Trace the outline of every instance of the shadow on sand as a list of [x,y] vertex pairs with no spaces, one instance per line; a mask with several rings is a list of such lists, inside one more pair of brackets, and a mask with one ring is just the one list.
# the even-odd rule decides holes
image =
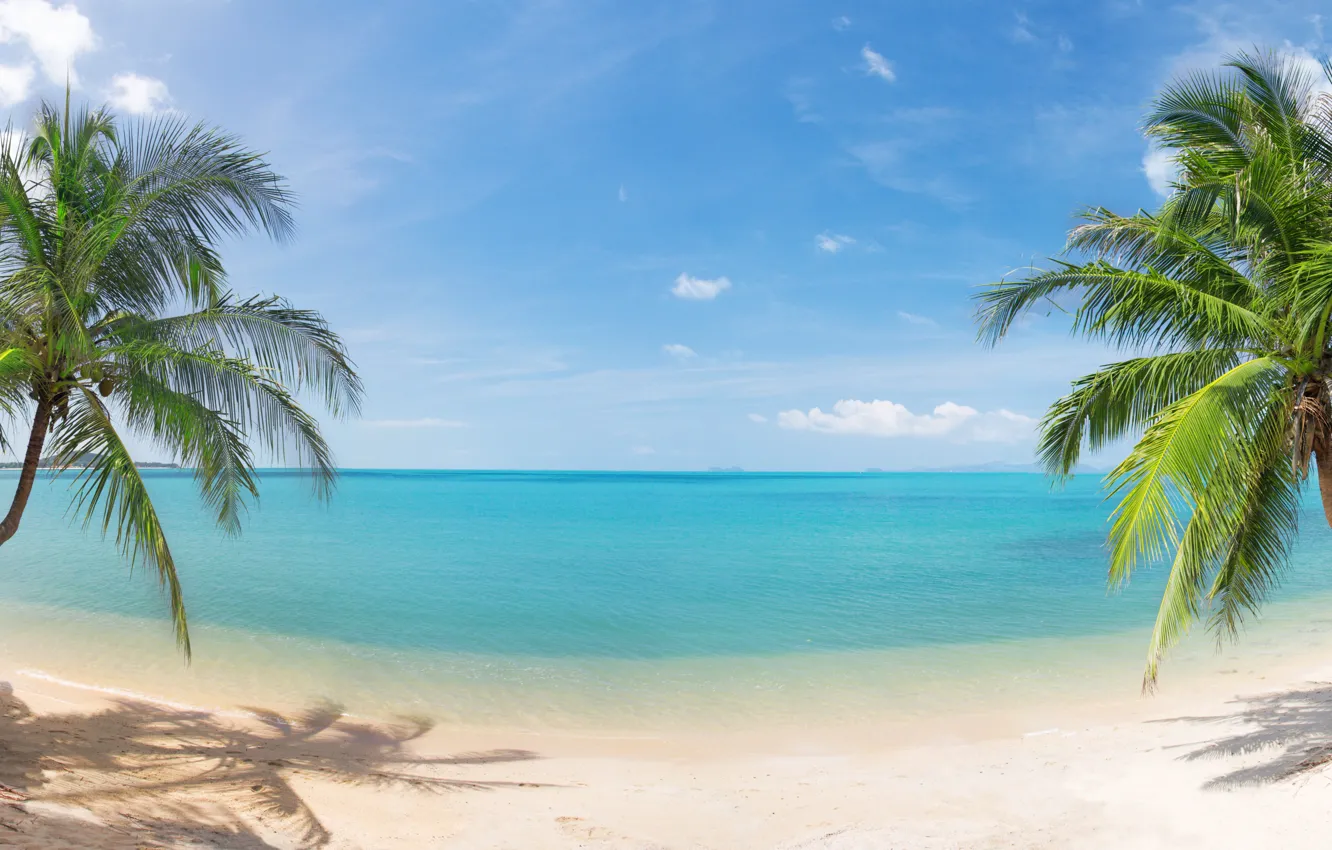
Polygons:
[[1218,759],[1239,756],[1253,756],[1247,765],[1209,780],[1205,788],[1229,788],[1267,784],[1293,778],[1332,762],[1332,683],[1313,683],[1310,687],[1236,699],[1236,711],[1209,717],[1179,717],[1164,721],[1208,725],[1243,726],[1245,730],[1185,746],[1189,750],[1179,758],[1186,760]]
[[343,783],[411,789],[429,793],[480,792],[540,786],[535,783],[478,781],[447,776],[450,767],[536,759],[537,754],[523,750],[495,750],[436,758],[413,755],[407,746],[431,729],[430,721],[409,718],[396,725],[376,725],[349,720],[335,704],[319,705],[294,718],[256,708],[246,708],[259,722],[235,722],[211,713],[121,699],[97,714],[34,714],[6,682],[0,686],[0,846],[41,847],[221,847],[245,850],[283,846],[318,848],[328,844],[333,836],[291,782],[302,775]]

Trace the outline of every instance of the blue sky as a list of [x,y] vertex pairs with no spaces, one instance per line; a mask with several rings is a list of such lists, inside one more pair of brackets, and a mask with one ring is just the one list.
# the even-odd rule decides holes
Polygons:
[[736,465],[751,469],[907,468],[1031,459],[1031,423],[1072,379],[1115,355],[1072,339],[1058,317],[1035,319],[996,352],[975,345],[969,298],[975,287],[1058,250],[1076,209],[1094,203],[1125,211],[1156,204],[1136,123],[1155,90],[1173,75],[1258,42],[1307,58],[1325,52],[1315,3],[1001,2],[792,2],[788,0],[319,2],[236,0],[0,0],[0,101],[22,122],[40,97],[58,95],[65,67],[74,69],[77,96],[140,114],[168,108],[227,127],[266,151],[301,196],[300,239],[289,247],[248,240],[228,249],[234,287],[320,308],[345,335],[368,385],[365,418],[327,427],[341,464],[353,467],[688,469]]

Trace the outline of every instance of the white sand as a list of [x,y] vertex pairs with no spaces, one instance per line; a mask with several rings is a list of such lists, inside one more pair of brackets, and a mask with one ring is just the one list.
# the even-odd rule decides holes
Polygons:
[[860,727],[757,729],[734,735],[598,736],[473,729],[375,725],[317,712],[296,720],[215,714],[107,698],[94,692],[17,675],[0,734],[0,795],[0,846],[61,848],[227,847],[436,848],[669,848],[855,850],[863,848],[1326,848],[1332,801],[1332,770],[1318,764],[1332,755],[1332,684],[1320,684],[1326,653],[1316,657],[1273,659],[1222,675],[1212,671],[1149,700],[1130,693],[1020,711],[974,711],[925,723],[885,720]]

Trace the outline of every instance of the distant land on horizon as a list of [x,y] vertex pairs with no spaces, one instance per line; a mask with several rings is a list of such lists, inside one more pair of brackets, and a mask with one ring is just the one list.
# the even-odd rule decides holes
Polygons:
[[[135,462],[136,467],[142,468],[179,469],[181,465],[177,463],[147,462]],[[71,466],[76,467],[87,466],[93,461],[99,459],[94,455],[88,454],[82,456]],[[20,461],[5,461],[0,463],[0,470],[11,470],[20,469],[24,464]],[[54,465],[52,458],[47,457],[39,459],[38,469],[51,469]]]
[[[945,473],[970,473],[981,472],[1045,474],[1044,468],[1034,463],[989,462],[980,464],[963,465],[950,467],[914,468],[906,471],[914,472]],[[1112,467],[1107,466],[1080,465],[1074,468],[1074,474],[1106,474]]]

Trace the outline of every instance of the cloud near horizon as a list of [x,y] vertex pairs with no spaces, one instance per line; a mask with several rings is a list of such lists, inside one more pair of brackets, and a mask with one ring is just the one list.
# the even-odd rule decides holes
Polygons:
[[778,423],[782,428],[840,435],[861,435],[887,438],[900,437],[946,437],[958,442],[1017,442],[1032,436],[1037,420],[1005,409],[985,412],[949,401],[936,406],[930,414],[915,414],[903,405],[886,400],[863,401],[851,399],[837,401],[829,413],[816,407],[806,412],[799,410],[782,411],[778,416]]

